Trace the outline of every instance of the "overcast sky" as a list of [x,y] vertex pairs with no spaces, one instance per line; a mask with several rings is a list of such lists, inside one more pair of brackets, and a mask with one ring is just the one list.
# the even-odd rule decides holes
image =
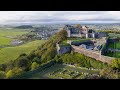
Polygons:
[[20,22],[49,22],[68,21],[72,22],[71,21],[73,22],[74,21],[103,21],[101,22],[107,21],[111,21],[120,22],[120,11],[0,11],[0,23],[11,23],[15,22],[13,23]]

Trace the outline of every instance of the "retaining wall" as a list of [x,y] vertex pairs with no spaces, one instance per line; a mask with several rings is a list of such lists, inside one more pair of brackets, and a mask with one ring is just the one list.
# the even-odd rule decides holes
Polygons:
[[75,52],[77,52],[85,55],[86,56],[90,57],[105,63],[109,63],[107,64],[111,63],[112,60],[115,59],[115,58],[107,56],[101,55],[101,52],[99,51],[95,51],[82,48],[81,48],[77,46],[72,45],[72,50]]

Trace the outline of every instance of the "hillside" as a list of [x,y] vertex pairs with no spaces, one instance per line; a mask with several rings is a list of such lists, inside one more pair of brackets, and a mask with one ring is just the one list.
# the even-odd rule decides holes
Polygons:
[[23,25],[19,26],[15,27],[15,28],[24,29],[29,29],[34,28],[30,25]]
[[[38,78],[39,74],[41,76],[42,74],[42,78],[46,78],[44,76],[45,75],[47,75],[49,77],[56,78],[68,78],[68,76],[69,74],[72,79],[77,78],[84,79],[88,78],[89,79],[97,76],[97,78],[120,78],[118,72],[114,73],[114,68],[116,68],[115,63],[116,63],[115,61],[111,64],[109,65],[96,60],[78,53],[76,53],[72,52],[61,55],[58,55],[56,51],[56,44],[58,41],[61,42],[67,38],[67,34],[65,30],[61,30],[60,32],[54,35],[45,43],[40,46],[35,50],[31,52],[31,53],[27,55],[23,53],[24,54],[19,55],[19,56],[16,60],[8,62],[9,63],[1,64],[0,69],[1,71],[5,72],[6,77],[3,78],[15,78],[15,77],[19,79],[20,78],[26,78],[24,79],[33,78]],[[94,70],[90,71],[89,69],[93,69],[93,68],[98,70],[100,71],[95,74],[89,74],[88,69],[90,72],[94,72]],[[65,65],[72,65],[76,67],[72,69],[70,69],[71,67],[64,68],[67,66]],[[84,67],[86,68],[85,73],[81,68],[80,70],[76,69],[79,67]],[[47,72],[46,70],[49,70],[52,71],[47,74]],[[110,76],[108,77],[106,73],[109,73]],[[108,71],[106,72],[105,73],[106,68],[111,68],[106,70]],[[44,75],[43,74],[41,71],[42,71],[46,72],[46,74],[44,72]],[[55,70],[54,65],[59,68],[56,68]],[[56,64],[60,64],[60,66],[58,65]],[[65,67],[63,65],[64,63]],[[53,68],[51,67],[52,65],[53,67]],[[118,66],[117,68],[119,68]],[[87,74],[86,72],[87,70]],[[117,74],[118,76],[116,76]],[[101,76],[102,74],[102,77]],[[35,77],[32,77],[33,76]]]
[[31,42],[18,46],[12,47],[8,47],[0,49],[0,64],[7,62],[11,60],[15,60],[20,54],[24,53],[28,54],[33,50],[37,49],[37,47],[43,44],[44,42],[45,44],[45,40],[36,40]]

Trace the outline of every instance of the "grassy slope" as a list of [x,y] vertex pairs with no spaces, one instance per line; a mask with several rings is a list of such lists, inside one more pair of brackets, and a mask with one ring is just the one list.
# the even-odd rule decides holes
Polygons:
[[0,46],[3,45],[9,45],[12,39],[4,37],[0,37]]
[[[120,52],[116,52],[116,54],[110,53],[110,52],[105,55],[118,58],[120,58]],[[115,49],[114,44],[114,43],[110,43],[108,46],[108,48],[112,48]],[[120,42],[116,42],[115,45],[116,43],[116,49],[120,49]],[[114,55],[115,55],[115,56],[114,57]]]
[[33,50],[38,49],[36,48],[45,42],[45,40],[37,40],[35,41],[29,42],[29,43],[14,47],[10,47],[2,48],[0,51],[0,63],[4,63],[10,60],[14,60],[15,59],[22,53],[28,53],[32,51]]

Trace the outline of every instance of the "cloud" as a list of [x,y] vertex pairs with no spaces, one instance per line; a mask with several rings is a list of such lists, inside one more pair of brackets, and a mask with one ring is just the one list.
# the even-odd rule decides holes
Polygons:
[[115,21],[119,21],[120,19],[120,11],[0,11],[0,23],[4,23],[19,22],[48,22],[63,21],[112,21],[110,20]]

